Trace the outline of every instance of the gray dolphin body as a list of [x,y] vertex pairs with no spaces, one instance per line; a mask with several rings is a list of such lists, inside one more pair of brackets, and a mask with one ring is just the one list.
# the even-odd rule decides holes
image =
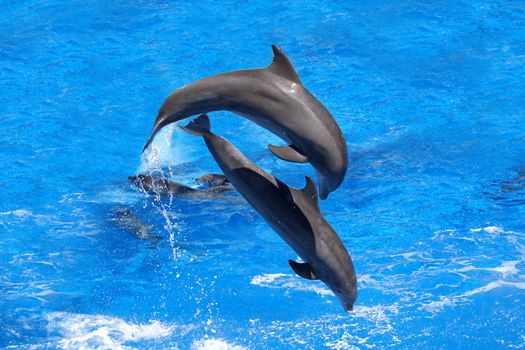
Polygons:
[[144,147],[146,149],[160,129],[169,124],[194,115],[221,110],[225,110],[243,116],[270,131],[290,144],[289,146],[277,146],[269,145],[271,151],[281,159],[294,162],[310,162],[317,171],[320,191],[320,198],[324,199],[343,182],[347,169],[347,151],[346,142],[340,129],[330,112],[303,86],[297,73],[286,55],[277,46],[272,45],[274,56],[272,64],[266,68],[234,71],[216,75],[197,81],[174,91],[164,102],[158,114],[153,130]]
[[311,178],[307,177],[307,184],[303,190],[299,190],[287,185],[257,166],[247,158],[234,146],[223,138],[210,132],[209,127],[209,119],[205,115],[199,117],[183,129],[191,134],[203,137],[210,152],[226,176],[238,191],[261,215],[266,221],[300,256],[306,262],[302,264],[289,259],[290,266],[299,276],[309,279],[319,279],[329,286],[346,310],[352,310],[357,296],[357,286],[356,277],[352,261],[344,245],[334,230],[326,221],[320,212],[315,184]]
[[217,194],[225,192],[232,191],[233,189],[226,177],[218,174],[210,174],[195,180],[198,182],[209,184],[210,188],[200,189],[195,189],[185,185],[160,178],[155,178],[150,175],[140,174],[138,175],[128,177],[128,182],[132,183],[146,192],[158,195],[166,195],[170,194],[183,195],[187,195],[185,194],[196,196],[204,194]]

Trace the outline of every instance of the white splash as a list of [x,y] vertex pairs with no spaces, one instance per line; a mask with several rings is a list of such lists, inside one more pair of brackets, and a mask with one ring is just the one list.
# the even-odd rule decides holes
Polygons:
[[147,149],[143,153],[139,170],[139,173],[148,173],[162,168],[163,167],[168,167],[190,161],[192,157],[191,154],[193,153],[191,145],[192,141],[180,136],[184,133],[175,132],[179,130],[178,126],[174,123],[167,126],[158,132],[154,140]]
[[276,274],[268,274],[258,275],[253,277],[250,283],[253,285],[270,288],[281,288],[290,289],[298,291],[303,291],[314,292],[321,295],[334,295],[329,289],[323,288],[318,286],[316,282],[309,283],[305,283],[299,280],[295,277],[291,275],[280,273]]
[[59,333],[61,338],[57,340],[57,347],[63,349],[133,349],[125,343],[160,339],[172,335],[177,328],[177,333],[188,333],[191,329],[191,327],[176,327],[172,325],[163,324],[157,320],[153,320],[146,324],[131,323],[119,318],[101,315],[76,314],[59,312],[55,312],[47,315],[48,329]]
[[228,343],[221,339],[205,339],[199,340],[193,342],[191,346],[191,350],[247,350],[248,348],[241,346]]
[[470,232],[483,232],[491,234],[497,234],[505,232],[503,231],[505,230],[501,227],[497,226],[489,226],[487,227],[470,229]]
[[140,166],[139,173],[142,173],[149,170],[159,168],[164,164],[170,161],[172,157],[170,153],[171,147],[171,138],[173,134],[173,125],[168,125],[157,133],[156,137],[153,140],[149,146],[142,155],[142,161]]
[[282,273],[277,273],[275,274],[267,274],[255,276],[252,279],[250,283],[254,285],[261,285],[271,283],[275,281],[277,279],[281,277],[285,277],[287,275]]

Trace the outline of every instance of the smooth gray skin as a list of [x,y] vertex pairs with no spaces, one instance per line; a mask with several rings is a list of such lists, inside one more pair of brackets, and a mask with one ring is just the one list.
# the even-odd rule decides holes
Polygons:
[[183,129],[191,134],[203,137],[210,152],[224,173],[238,191],[282,238],[293,248],[306,263],[302,264],[290,261],[291,268],[302,277],[310,279],[319,279],[329,286],[347,311],[352,310],[357,296],[357,286],[356,277],[352,261],[346,249],[337,234],[324,218],[319,209],[316,187],[312,179],[308,176],[306,186],[302,191],[287,185],[257,166],[234,146],[223,138],[209,131],[209,119],[202,115]]
[[164,102],[158,114],[153,130],[146,143],[143,151],[147,148],[158,131],[168,124],[199,114],[222,110],[226,110],[245,117],[268,130],[292,145],[293,148],[280,149],[270,145],[271,151],[282,159],[297,162],[310,162],[317,171],[320,191],[320,198],[324,199],[343,182],[347,169],[347,147],[343,134],[330,112],[303,86],[297,73],[284,53],[277,46],[272,45],[274,56],[272,64],[266,68],[234,71],[216,75],[197,81],[174,91]]

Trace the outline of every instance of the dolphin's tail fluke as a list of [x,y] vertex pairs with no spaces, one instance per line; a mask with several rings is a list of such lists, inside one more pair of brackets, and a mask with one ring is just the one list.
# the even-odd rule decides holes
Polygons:
[[187,125],[185,126],[181,126],[182,129],[187,132],[193,135],[198,136],[204,136],[209,134],[210,132],[210,123],[209,118],[206,114],[202,114]]

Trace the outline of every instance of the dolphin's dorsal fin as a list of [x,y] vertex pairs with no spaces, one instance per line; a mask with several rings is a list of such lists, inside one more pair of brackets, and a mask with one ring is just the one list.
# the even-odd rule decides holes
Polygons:
[[267,69],[275,74],[285,78],[291,81],[296,83],[301,84],[301,81],[298,74],[294,68],[292,64],[288,58],[284,53],[277,45],[273,44],[272,48],[274,55],[272,63]]
[[301,191],[310,202],[311,205],[318,211],[320,211],[319,206],[317,189],[315,183],[311,177],[307,176],[306,177],[306,184],[304,188]]
[[299,151],[295,145],[281,146],[277,146],[270,144],[268,146],[270,150],[274,155],[283,160],[290,162],[300,163],[304,163],[308,162],[308,158]]
[[306,279],[313,280],[314,280],[318,279],[314,272],[313,271],[312,266],[308,263],[299,263],[295,261],[289,259],[289,263],[291,267],[297,275]]

